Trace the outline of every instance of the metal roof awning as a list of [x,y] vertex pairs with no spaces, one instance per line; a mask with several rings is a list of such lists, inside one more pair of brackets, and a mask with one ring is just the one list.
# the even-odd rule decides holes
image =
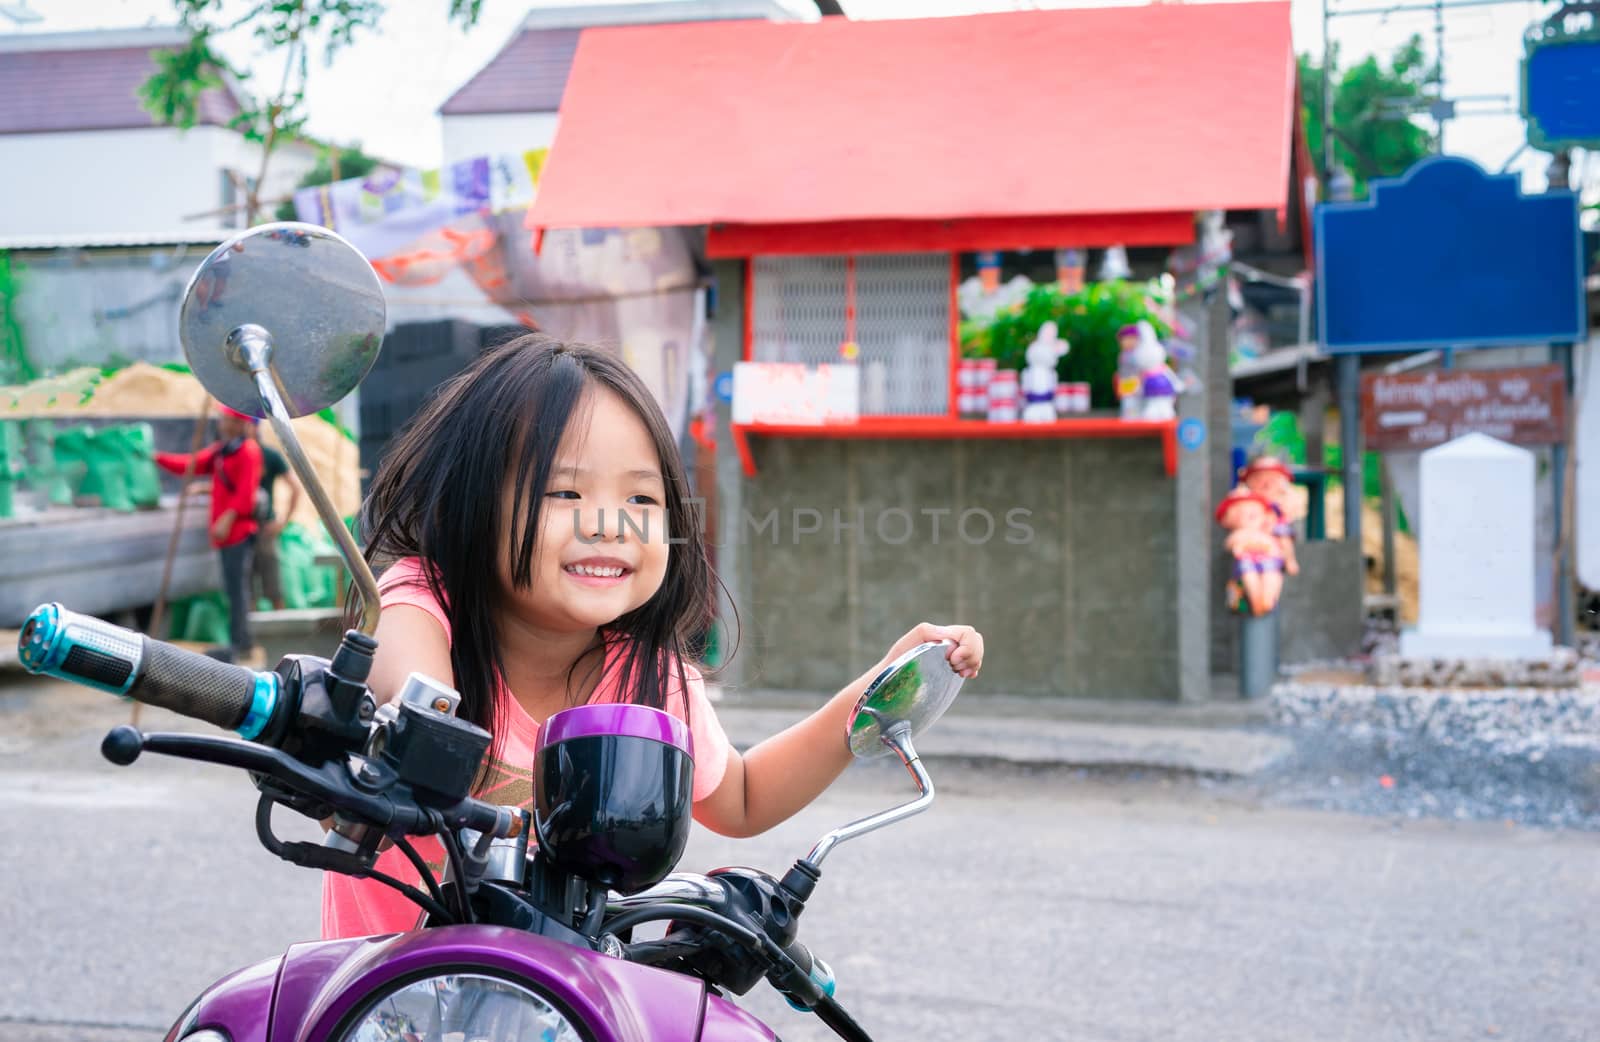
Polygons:
[[555,138],[528,221],[531,229],[706,225],[711,254],[1174,244],[1191,240],[1197,210],[1286,208],[1297,101],[1288,3],[1246,2],[1036,11],[906,20],[793,23],[731,22],[587,30],[578,44]]
[[189,232],[152,232],[70,233],[0,236],[0,251],[47,251],[61,249],[124,248],[189,245],[211,247],[218,245],[237,232],[224,232],[209,230]]

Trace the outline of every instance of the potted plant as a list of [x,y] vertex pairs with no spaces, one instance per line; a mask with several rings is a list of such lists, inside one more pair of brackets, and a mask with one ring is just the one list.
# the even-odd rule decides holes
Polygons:
[[963,356],[994,358],[999,369],[1023,369],[1026,350],[1046,321],[1055,321],[1060,336],[1071,344],[1071,350],[1057,364],[1059,381],[1089,383],[1092,408],[1101,409],[1116,408],[1113,381],[1119,355],[1118,329],[1141,320],[1149,321],[1163,339],[1172,332],[1151,304],[1152,287],[1144,283],[1115,280],[1093,284],[1067,294],[1056,284],[1036,285],[1019,305],[1003,310],[990,321],[966,320],[959,328]]

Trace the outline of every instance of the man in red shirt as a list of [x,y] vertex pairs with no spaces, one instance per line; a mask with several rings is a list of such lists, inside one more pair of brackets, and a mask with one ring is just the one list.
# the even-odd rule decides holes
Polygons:
[[194,475],[211,475],[210,512],[210,538],[219,553],[230,617],[230,649],[218,649],[209,654],[229,662],[252,654],[254,646],[249,627],[253,551],[258,525],[256,518],[256,496],[260,485],[263,463],[260,445],[252,435],[256,420],[219,404],[219,440],[195,454],[156,452],[153,461],[164,470],[181,476],[188,471],[192,458]]

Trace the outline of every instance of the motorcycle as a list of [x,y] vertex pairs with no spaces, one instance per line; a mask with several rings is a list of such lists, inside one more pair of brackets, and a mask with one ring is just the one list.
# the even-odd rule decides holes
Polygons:
[[[319,226],[283,222],[250,229],[216,248],[194,274],[179,310],[181,338],[191,369],[212,395],[235,410],[270,421],[352,576],[362,615],[330,658],[291,653],[269,672],[234,666],[48,603],[37,608],[20,632],[22,666],[213,724],[238,736],[149,732],[122,725],[106,734],[101,753],[120,766],[150,752],[244,769],[259,793],[254,824],[267,851],[298,866],[375,880],[404,894],[420,908],[417,927],[408,933],[296,944],[281,955],[227,975],[199,995],[172,1025],[165,1042],[666,1042],[741,1042],[778,1036],[732,1000],[764,981],[850,1042],[870,1039],[837,1000],[833,972],[798,939],[799,918],[820,882],[822,862],[838,844],[923,812],[936,794],[912,741],[946,711],[963,683],[947,662],[948,641],[914,647],[882,671],[862,695],[841,738],[857,758],[896,755],[917,784],[916,798],[831,831],[780,877],[738,866],[699,874],[674,872],[692,827],[693,742],[682,720],[634,705],[588,705],[554,714],[540,731],[532,809],[492,805],[470,795],[491,735],[457,716],[458,694],[432,678],[412,673],[398,698],[381,706],[367,687],[380,604],[375,579],[304,454],[290,422],[345,398],[372,369],[387,325],[383,294],[373,269],[347,241]],[[328,824],[323,843],[285,842],[273,829],[278,808]],[[396,845],[421,874],[413,887],[375,868],[383,844]],[[410,840],[437,835],[448,857],[435,876]],[[665,925],[660,937],[637,937],[646,924]]]

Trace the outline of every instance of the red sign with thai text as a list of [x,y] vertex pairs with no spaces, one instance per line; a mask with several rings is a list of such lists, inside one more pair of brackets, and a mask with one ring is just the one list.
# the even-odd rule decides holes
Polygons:
[[1424,450],[1470,433],[1480,433],[1517,445],[1557,444],[1566,438],[1566,394],[1562,368],[1553,366],[1483,370],[1458,369],[1396,374],[1371,373],[1364,375],[1362,388],[1364,436],[1368,450]]

